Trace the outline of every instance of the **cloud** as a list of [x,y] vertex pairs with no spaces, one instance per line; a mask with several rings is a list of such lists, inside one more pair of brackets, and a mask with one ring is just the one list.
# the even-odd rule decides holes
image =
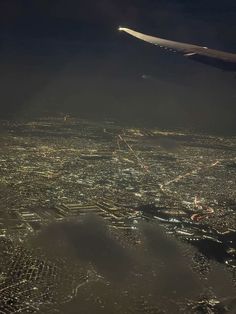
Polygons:
[[[195,299],[200,292],[201,284],[197,277],[189,268],[190,260],[184,256],[184,252],[174,239],[165,236],[160,226],[144,223],[139,225],[137,232],[132,241],[121,231],[112,232],[101,219],[95,216],[86,216],[81,220],[64,222],[52,224],[45,228],[39,236],[31,241],[31,245],[40,249],[53,261],[63,257],[70,268],[69,264],[80,265],[84,268],[92,266],[102,279],[97,281],[92,280],[81,286],[76,298],[70,303],[62,306],[61,313],[73,313],[77,312],[88,313],[125,313],[131,310],[135,312],[151,306],[161,309],[165,309],[167,313],[176,313],[178,309],[178,302],[187,298]],[[63,281],[60,288],[63,292]],[[135,244],[138,239],[139,245]]]
[[40,234],[35,243],[45,249],[49,256],[57,255],[64,256],[71,256],[73,259],[82,261],[84,263],[92,263],[100,273],[109,279],[113,279],[114,276],[116,280],[124,278],[131,267],[131,261],[132,261],[130,252],[124,249],[121,245],[110,233],[104,222],[96,216],[86,216],[84,219],[76,221],[66,221],[61,223],[53,224],[48,227]]

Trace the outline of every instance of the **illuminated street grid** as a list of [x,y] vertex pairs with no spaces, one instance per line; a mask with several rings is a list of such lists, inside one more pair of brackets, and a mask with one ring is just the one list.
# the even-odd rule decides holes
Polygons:
[[[88,279],[88,271],[94,281],[101,279],[94,269],[85,270],[75,265],[73,269],[66,266],[66,260],[59,259],[53,263],[25,246],[28,237],[36,234],[50,223],[79,217],[88,213],[92,213],[104,218],[110,227],[125,232],[135,231],[135,223],[140,219],[155,219],[161,223],[169,234],[173,234],[185,241],[192,243],[198,241],[218,241],[225,250],[224,262],[232,272],[236,266],[235,258],[236,194],[236,137],[225,137],[197,134],[185,131],[166,131],[168,130],[130,128],[111,122],[94,122],[82,120],[57,118],[50,118],[29,122],[13,123],[1,121],[0,146],[0,195],[1,199],[0,216],[0,244],[1,248],[0,283],[1,304],[0,313],[31,313],[38,312],[40,308],[48,309],[54,306],[60,298],[61,303],[72,299],[78,285],[86,283]],[[59,287],[62,281],[68,283],[63,287],[63,291],[54,287]]]

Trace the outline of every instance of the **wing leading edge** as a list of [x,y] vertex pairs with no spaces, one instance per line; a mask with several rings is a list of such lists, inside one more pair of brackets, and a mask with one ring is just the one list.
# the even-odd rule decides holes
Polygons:
[[228,71],[236,71],[236,54],[225,52],[207,48],[208,47],[203,47],[195,45],[168,40],[148,35],[138,32],[128,28],[119,27],[119,30],[127,33],[139,39],[157,46],[164,48],[168,50],[182,53],[186,57],[202,63],[222,69]]

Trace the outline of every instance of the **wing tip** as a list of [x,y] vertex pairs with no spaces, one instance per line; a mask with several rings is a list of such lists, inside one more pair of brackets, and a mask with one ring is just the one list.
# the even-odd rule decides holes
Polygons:
[[118,29],[118,31],[123,31],[127,28],[121,27],[123,26],[119,26]]

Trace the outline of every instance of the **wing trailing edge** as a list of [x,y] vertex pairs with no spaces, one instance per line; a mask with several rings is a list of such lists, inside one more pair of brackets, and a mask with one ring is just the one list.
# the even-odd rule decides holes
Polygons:
[[190,59],[203,63],[207,65],[216,67],[222,69],[226,71],[236,71],[236,54],[225,52],[191,44],[183,43],[152,36],[144,34],[128,28],[120,27],[119,26],[119,30],[127,33],[132,36],[144,41],[163,48],[170,51],[179,52],[184,56]]

